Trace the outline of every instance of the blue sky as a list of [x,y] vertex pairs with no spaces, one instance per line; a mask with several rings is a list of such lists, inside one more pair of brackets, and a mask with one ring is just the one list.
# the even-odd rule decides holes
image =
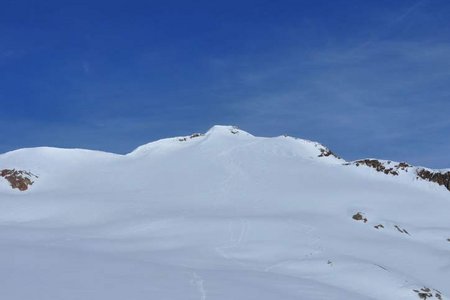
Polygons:
[[0,16],[0,152],[35,146],[78,147],[126,153],[140,145],[159,138],[205,131],[214,124],[233,124],[256,135],[272,136],[284,134],[320,141],[345,158],[379,157],[433,167],[450,168],[450,11],[450,2],[446,0],[397,1],[329,0],[289,1],[38,1],[3,0]]

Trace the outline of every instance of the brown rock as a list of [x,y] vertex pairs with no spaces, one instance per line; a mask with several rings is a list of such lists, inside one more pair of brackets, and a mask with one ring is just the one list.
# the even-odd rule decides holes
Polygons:
[[327,148],[321,148],[319,149],[321,153],[317,156],[320,157],[327,157],[332,156],[339,159],[340,157],[338,156],[329,149]]
[[353,219],[359,221],[364,221],[362,222],[367,223],[368,220],[359,212],[352,216]]
[[437,172],[433,172],[429,170],[424,169],[421,169],[417,170],[417,175],[421,178],[428,181],[437,183],[438,184],[445,187],[446,188],[450,191],[450,171],[445,173]]
[[38,177],[30,172],[20,170],[10,169],[5,169],[1,170],[0,176],[6,179],[10,184],[10,185],[13,189],[17,189],[21,191],[25,191],[35,182],[31,179],[34,178],[38,178]]

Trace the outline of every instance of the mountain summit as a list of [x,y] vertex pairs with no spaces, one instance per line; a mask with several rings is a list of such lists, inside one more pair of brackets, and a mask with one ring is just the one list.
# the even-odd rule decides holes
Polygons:
[[77,149],[62,149],[43,147],[17,150],[0,155],[0,273],[3,297],[10,300],[21,299],[244,299],[446,299],[450,293],[450,170],[433,170],[401,162],[373,159],[346,161],[319,143],[286,136],[270,138],[256,137],[234,126],[215,126],[207,132],[165,139],[144,145],[125,155]]

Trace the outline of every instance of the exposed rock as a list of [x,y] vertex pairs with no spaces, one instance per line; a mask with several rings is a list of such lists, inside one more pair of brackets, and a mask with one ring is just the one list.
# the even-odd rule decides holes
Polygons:
[[435,298],[439,300],[442,300],[442,296],[440,291],[431,289],[426,287],[424,287],[419,290],[415,289],[413,291],[417,294],[420,299],[429,299]]
[[183,142],[188,141],[186,140],[191,139],[199,137],[204,136],[204,134],[199,133],[195,133],[193,134],[188,137],[182,137],[178,139],[178,141]]
[[365,160],[360,160],[349,163],[345,163],[344,165],[367,166],[375,169],[376,171],[381,172],[387,175],[392,175],[397,176],[402,172],[400,171],[407,172],[413,170],[417,174],[417,178],[421,178],[421,179],[436,183],[444,187],[450,191],[450,171],[444,172],[435,171],[422,168],[416,168],[405,162],[402,162],[395,164],[391,161],[382,161],[374,159],[363,159]]
[[339,157],[329,149],[327,148],[321,148],[319,149],[321,153],[317,156],[320,157],[327,157],[332,156],[339,159],[341,158]]
[[394,226],[399,232],[410,235],[408,231],[399,227],[398,225],[394,225]]
[[403,170],[408,170],[406,169],[412,167],[412,166],[405,162],[401,162],[395,167],[397,167]]
[[375,225],[374,228],[378,229],[383,228],[385,227],[381,224],[377,224],[379,225]]
[[20,191],[24,191],[26,190],[34,183],[33,178],[37,178],[39,177],[29,172],[21,170],[9,169],[4,169],[2,170],[1,171],[0,176],[6,179],[10,184],[13,189],[19,189]]
[[203,136],[204,134],[199,133],[195,133],[193,134],[188,138],[193,139],[194,138]]
[[364,221],[364,223],[367,223],[368,220],[362,215],[363,214],[359,212],[355,214],[355,216],[354,214],[352,218],[355,220],[360,221]]
[[230,130],[231,133],[234,134],[238,134],[239,132],[239,130],[237,126],[233,126]]
[[445,187],[450,191],[450,171],[445,173],[437,172],[433,172],[429,170],[423,169],[418,169],[417,171],[417,175],[421,178],[428,181],[437,183],[438,184]]
[[407,172],[407,168],[410,167],[407,163],[402,162],[397,165],[390,166],[391,162],[389,161],[385,163],[382,162],[378,160],[372,159],[367,159],[363,160],[359,160],[354,162],[354,165],[358,166],[363,165],[376,169],[376,171],[381,172],[387,175],[391,175],[398,176],[399,174],[398,170],[406,170]]

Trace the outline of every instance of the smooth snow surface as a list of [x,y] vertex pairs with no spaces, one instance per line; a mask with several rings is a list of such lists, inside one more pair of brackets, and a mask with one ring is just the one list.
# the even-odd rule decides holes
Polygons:
[[[229,126],[215,126],[204,135],[160,140],[140,147],[126,156],[93,151],[44,148],[23,149],[0,155],[0,169],[12,168],[30,171],[39,176],[28,191],[12,190],[7,181],[0,177],[0,298],[10,300],[87,300],[194,299],[198,300],[335,299],[419,299],[424,290],[433,296],[421,299],[446,299],[450,293],[450,204],[450,192],[441,186],[418,179],[409,171],[396,176],[386,175],[364,166],[344,165],[345,161],[331,156],[319,158],[321,144],[289,137],[260,138]],[[360,211],[368,222],[354,220],[352,216]],[[384,228],[373,228],[381,223]]]

